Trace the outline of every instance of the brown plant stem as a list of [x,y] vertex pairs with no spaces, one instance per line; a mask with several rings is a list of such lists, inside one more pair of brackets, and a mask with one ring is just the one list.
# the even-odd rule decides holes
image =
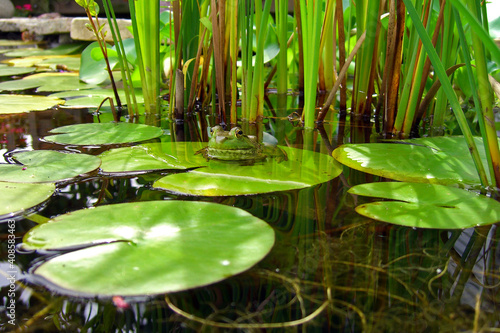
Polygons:
[[338,78],[334,86],[330,92],[326,102],[320,111],[317,118],[317,122],[323,122],[325,118],[330,106],[341,83],[347,72],[348,68],[354,57],[358,51],[361,47],[365,39],[366,35],[366,30],[360,37],[348,57],[338,76]]

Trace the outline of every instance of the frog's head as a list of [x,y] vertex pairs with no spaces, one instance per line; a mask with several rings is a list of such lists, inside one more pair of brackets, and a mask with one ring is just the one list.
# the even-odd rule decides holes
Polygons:
[[219,126],[214,126],[212,129],[212,135],[209,144],[209,149],[228,150],[235,150],[254,149],[258,147],[258,143],[250,137],[244,134],[240,127],[236,127],[232,128],[229,132],[224,130]]

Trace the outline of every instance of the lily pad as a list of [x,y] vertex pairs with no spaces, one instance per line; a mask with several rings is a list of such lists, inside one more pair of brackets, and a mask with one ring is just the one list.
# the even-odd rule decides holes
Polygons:
[[86,247],[50,259],[35,269],[34,274],[42,277],[51,284],[62,288],[67,292],[80,295],[147,295],[173,292],[202,286],[216,282],[249,269],[268,254],[274,243],[274,231],[267,223],[238,208],[211,203],[178,201],[173,200],[128,203],[102,206],[92,209],[81,210],[58,216],[50,222],[35,227],[24,236],[23,247],[27,249],[65,250]]
[[52,97],[41,96],[31,95],[14,95],[0,94],[0,114],[11,114],[27,112],[32,111],[40,111],[45,110],[59,104],[63,104],[66,102],[64,100]]
[[101,162],[99,158],[94,156],[82,154],[68,154],[55,151],[45,150],[38,150],[16,153],[13,158],[24,165],[12,164],[0,164],[0,181],[26,183],[51,182],[56,182],[70,179],[94,171],[99,168]]
[[471,192],[457,188],[441,185],[431,184],[396,182],[384,182],[358,185],[351,188],[348,192],[354,194],[365,196],[396,200],[399,201],[383,201],[364,204],[356,207],[356,211],[360,214],[377,220],[410,227],[440,229],[460,229],[490,224],[500,221],[500,203],[493,199]]
[[[69,98],[66,102],[65,107],[80,107],[78,108],[87,107],[96,107],[100,105],[103,100],[107,97],[115,98],[114,94],[112,89],[84,89],[82,90],[74,91],[69,91],[57,92],[48,96],[60,98]],[[136,88],[135,93],[136,99],[138,103],[143,103],[144,99],[143,98],[142,90]],[[126,100],[125,93],[123,89],[119,89],[118,93],[121,100],[122,104],[126,104]]]
[[89,85],[80,81],[78,77],[78,73],[37,73],[23,78],[19,80],[6,81],[0,83],[0,90],[16,91],[37,88],[37,91],[43,92],[47,92],[69,90],[87,89],[94,86]]
[[21,75],[33,72],[37,69],[34,67],[17,67],[9,66],[4,64],[0,64],[0,76],[8,76]]
[[0,196],[2,199],[2,204],[0,207],[0,221],[19,214],[45,201],[51,197],[55,190],[55,186],[53,183],[43,184],[34,184],[18,183],[0,182]]
[[202,148],[202,144],[179,142],[169,142],[167,143],[151,143],[128,147],[112,149],[103,153],[99,156],[102,161],[101,169],[105,173],[123,173],[138,172],[169,169],[180,170],[202,166],[207,164],[204,158],[194,154],[198,150]]
[[88,43],[71,43],[67,44],[62,44],[56,47],[49,49],[34,48],[26,49],[18,49],[9,51],[4,55],[11,57],[17,57],[40,56],[44,56],[65,55],[81,53],[81,51],[85,48]]
[[[263,162],[257,162],[251,165],[215,160],[206,161],[200,157],[198,161],[200,166],[205,165],[206,167],[185,173],[169,175],[160,179],[153,184],[154,187],[182,194],[204,196],[224,196],[257,194],[305,188],[328,181],[338,176],[342,171],[340,166],[334,159],[327,155],[289,147],[280,147],[288,154],[288,161],[278,161],[269,157]],[[194,156],[187,156],[192,164],[199,155]]]
[[[453,184],[480,185],[480,180],[463,136],[454,136],[452,137],[444,137],[422,138],[407,140],[403,140],[399,143],[346,144],[335,149],[332,154],[335,159],[351,168],[394,180],[448,185]],[[482,138],[474,137],[481,158],[486,166],[486,160]]]
[[119,144],[144,141],[159,137],[163,134],[163,130],[157,127],[140,124],[126,123],[88,123],[84,124],[80,124],[64,126],[53,129],[49,132],[58,134],[47,136],[43,139],[60,144],[83,145],[102,145]]
[[56,70],[59,68],[63,68],[69,71],[78,71],[80,68],[80,55],[73,55],[71,56],[67,56],[60,58],[49,58],[42,61],[37,64],[38,67],[43,68],[49,68],[52,70]]

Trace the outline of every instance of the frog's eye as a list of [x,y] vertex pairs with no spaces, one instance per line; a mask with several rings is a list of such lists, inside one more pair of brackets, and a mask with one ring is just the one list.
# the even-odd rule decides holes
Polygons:
[[212,128],[210,130],[211,134],[212,135],[216,134],[222,130],[222,128],[221,127],[217,125],[217,126],[210,127]]
[[243,131],[238,127],[233,127],[230,131],[229,135],[234,138],[238,138],[244,135]]

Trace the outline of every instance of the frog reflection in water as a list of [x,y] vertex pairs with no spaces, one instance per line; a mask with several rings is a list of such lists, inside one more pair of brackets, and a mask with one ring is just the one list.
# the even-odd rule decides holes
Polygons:
[[278,161],[287,160],[286,153],[278,147],[265,145],[258,142],[255,136],[246,136],[239,127],[235,127],[228,131],[224,131],[221,126],[216,126],[211,129],[212,134],[207,147],[204,148],[196,152],[196,154],[203,154],[204,157],[208,159],[214,159],[228,161],[253,161],[262,160],[269,156],[270,157],[276,157]]

